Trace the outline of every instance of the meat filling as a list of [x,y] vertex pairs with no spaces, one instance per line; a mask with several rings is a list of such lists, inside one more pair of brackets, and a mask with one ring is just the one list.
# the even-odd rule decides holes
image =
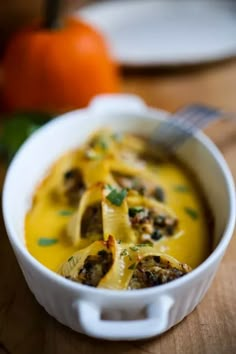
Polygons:
[[142,178],[127,175],[123,175],[119,173],[113,173],[113,176],[118,184],[121,186],[119,187],[125,188],[129,190],[134,190],[140,194],[140,195],[148,197],[152,197],[157,200],[161,202],[165,202],[165,198],[166,200],[164,189],[159,186],[158,186],[151,181],[140,179]]
[[178,223],[177,219],[169,216],[158,213],[159,212],[153,209],[151,210],[141,207],[134,207],[129,209],[129,216],[132,227],[139,233],[140,237],[140,242],[149,241],[153,243],[159,240],[164,236],[170,236],[174,235]]
[[112,255],[111,253],[104,250],[100,251],[99,251],[97,255],[91,255],[87,257],[84,263],[83,268],[81,268],[78,274],[78,281],[84,284],[95,287],[99,284],[100,281],[105,275],[109,270],[112,264]]
[[95,204],[87,209],[83,217],[81,227],[81,236],[84,237],[88,237],[95,234],[101,236],[102,239],[103,232],[102,217],[102,213],[101,204]]
[[187,266],[182,263],[180,269],[174,268],[176,267],[171,266],[170,262],[162,262],[161,256],[147,256],[140,262],[138,264],[134,272],[129,284],[129,289],[139,289],[144,288],[151,287],[167,283],[185,275],[188,271]]
[[67,201],[69,205],[77,205],[85,189],[85,188],[80,170],[76,168],[69,170],[64,174],[63,179],[63,194]]

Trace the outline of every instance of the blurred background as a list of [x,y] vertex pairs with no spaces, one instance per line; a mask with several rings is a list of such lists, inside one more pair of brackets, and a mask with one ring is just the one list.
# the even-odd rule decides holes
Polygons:
[[[233,79],[235,72],[231,73],[232,62],[236,54],[236,0],[109,0],[105,1],[73,0],[7,0],[0,3],[0,113],[7,121],[11,118],[16,121],[17,133],[19,124],[32,131],[48,119],[66,111],[86,106],[96,94],[125,92],[139,94],[150,104],[172,111],[181,105],[194,101],[223,105],[227,104],[232,111],[233,105],[232,92],[235,88]],[[220,74],[227,82],[226,87],[227,97],[220,94]],[[196,79],[206,75],[202,87]],[[19,143],[29,134],[24,131]],[[207,77],[208,73],[216,69],[215,75]]]
[[[31,22],[33,18],[34,19],[42,16],[43,9],[45,5],[45,0],[11,0],[7,1],[1,1],[0,8],[0,46],[1,54],[3,53],[3,49],[9,36],[24,25]],[[86,0],[64,0],[63,5],[66,13],[70,13],[84,5],[88,5],[90,3],[96,1]]]

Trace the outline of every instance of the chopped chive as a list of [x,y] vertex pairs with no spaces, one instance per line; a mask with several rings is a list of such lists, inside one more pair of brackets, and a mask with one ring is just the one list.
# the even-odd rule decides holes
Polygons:
[[128,254],[128,253],[127,249],[123,249],[121,253],[120,252],[120,256],[127,256]]
[[117,243],[120,244],[121,244],[121,240],[117,240]]
[[135,246],[130,246],[129,248],[133,251],[138,251],[139,247]]
[[138,248],[147,247],[153,247],[153,244],[151,243],[146,243],[148,242],[142,244],[138,244],[134,246],[130,246],[129,248],[133,251],[137,251],[140,249]]
[[122,189],[121,191],[115,190],[117,189],[112,189],[110,193],[108,194],[106,198],[113,204],[117,206],[121,206],[121,205],[127,194],[127,193],[126,189]]
[[196,210],[189,207],[184,207],[185,212],[194,220],[195,220],[197,219],[199,215],[197,211]]
[[72,259],[73,261],[73,256],[71,256],[68,260],[69,263]]
[[134,270],[136,267],[136,263],[131,264],[128,268],[130,270]]
[[42,237],[38,239],[38,245],[41,246],[50,246],[55,244],[58,243],[58,239],[54,238],[48,238]]
[[184,193],[188,193],[189,191],[189,187],[185,185],[176,185],[175,184],[174,189],[176,192]]
[[138,244],[135,246],[140,248],[145,247],[153,247],[153,244],[150,242],[151,243],[147,242],[146,243]]
[[73,211],[69,210],[61,210],[57,213],[61,216],[69,216],[73,214]]
[[107,141],[103,138],[101,137],[98,141],[99,148],[100,146],[102,150],[107,151],[109,147],[109,145]]

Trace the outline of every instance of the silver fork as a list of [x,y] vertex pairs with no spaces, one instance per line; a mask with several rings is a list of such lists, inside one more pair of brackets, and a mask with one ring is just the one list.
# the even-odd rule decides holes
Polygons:
[[169,119],[161,121],[157,128],[152,136],[152,142],[158,145],[162,148],[167,152],[173,152],[188,139],[192,137],[197,131],[205,127],[209,123],[224,117],[230,118],[232,115],[231,113],[227,113],[222,110],[210,107],[200,104],[191,104],[193,105],[188,105],[172,114]]

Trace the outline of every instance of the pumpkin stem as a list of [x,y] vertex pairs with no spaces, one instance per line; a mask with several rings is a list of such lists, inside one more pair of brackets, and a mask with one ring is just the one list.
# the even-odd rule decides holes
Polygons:
[[62,5],[62,0],[45,0],[44,17],[43,28],[50,29],[57,29],[61,27],[60,18],[61,9]]

